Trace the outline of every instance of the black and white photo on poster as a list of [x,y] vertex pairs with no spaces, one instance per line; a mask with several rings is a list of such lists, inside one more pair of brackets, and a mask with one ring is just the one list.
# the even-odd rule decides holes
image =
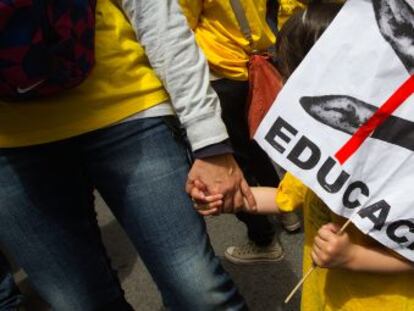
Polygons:
[[[383,37],[391,46],[402,63],[410,74],[414,74],[414,0],[373,0],[372,3],[375,14],[375,18],[380,32]],[[327,95],[313,97],[305,96],[300,99],[300,103],[307,113],[319,121],[328,126],[352,135],[375,113],[377,107],[364,102],[354,97],[343,95]],[[371,137],[379,139],[414,151],[414,123],[391,115],[387,120],[372,133]]]

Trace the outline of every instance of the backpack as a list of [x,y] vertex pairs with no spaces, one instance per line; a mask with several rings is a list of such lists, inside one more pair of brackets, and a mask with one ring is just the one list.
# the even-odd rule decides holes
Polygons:
[[96,0],[0,0],[0,98],[6,100],[26,100],[54,94],[78,85],[89,75],[94,63],[94,36]]

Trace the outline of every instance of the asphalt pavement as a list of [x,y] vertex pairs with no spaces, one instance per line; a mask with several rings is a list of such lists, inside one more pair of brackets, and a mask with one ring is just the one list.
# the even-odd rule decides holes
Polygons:
[[[210,217],[206,219],[210,238],[217,255],[222,259],[223,266],[231,275],[252,311],[299,311],[300,294],[296,295],[288,305],[283,304],[284,299],[299,279],[301,275],[301,268],[303,237],[303,232],[289,234],[280,229],[277,234],[286,252],[284,259],[277,263],[270,264],[243,266],[231,264],[224,259],[223,255],[226,248],[232,245],[239,245],[247,242],[245,226],[232,215],[224,215],[217,217]],[[98,218],[102,231],[102,235],[114,268],[117,270],[127,299],[136,311],[158,311],[163,310],[160,296],[155,285],[127,237],[101,199],[97,197],[97,208]],[[27,297],[27,311],[44,311],[49,309],[41,300],[32,289],[23,271],[17,269],[15,275],[19,286]],[[276,220],[275,225],[280,228]]]

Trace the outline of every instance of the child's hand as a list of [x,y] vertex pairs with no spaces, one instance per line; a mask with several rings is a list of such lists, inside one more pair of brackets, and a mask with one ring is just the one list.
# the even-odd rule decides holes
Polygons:
[[345,232],[339,235],[338,234],[340,227],[336,224],[330,223],[320,228],[316,237],[315,238],[312,253],[313,262],[318,266],[324,268],[344,268],[348,265],[352,258],[353,251],[355,246],[350,240],[349,235]]
[[206,192],[206,188],[203,183],[195,179],[194,183],[194,187],[191,189],[190,194],[194,203],[193,206],[198,212],[200,214],[204,216],[216,215],[220,214],[223,203],[223,194],[207,195]]
[[[234,213],[240,211],[248,213],[257,213],[257,206],[249,207],[247,199],[244,199],[244,204],[241,208],[230,211],[223,211],[224,201],[224,194],[209,194],[206,186],[200,180],[194,180],[192,188],[189,193],[194,203],[193,206],[201,215],[206,216],[214,215],[216,216],[224,212],[229,212]],[[261,206],[264,214],[270,213],[276,213],[278,209],[275,203],[275,194],[276,188],[264,187],[254,187],[250,189],[254,194],[256,200],[260,200]]]

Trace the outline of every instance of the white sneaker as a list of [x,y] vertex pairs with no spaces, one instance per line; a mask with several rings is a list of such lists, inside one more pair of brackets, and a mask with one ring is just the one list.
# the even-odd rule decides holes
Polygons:
[[276,239],[268,246],[257,246],[254,242],[250,241],[246,244],[239,247],[237,246],[231,246],[227,248],[224,254],[225,258],[229,261],[235,264],[243,264],[248,265],[248,264],[271,263],[278,262],[284,258],[284,252],[282,247],[278,241]]
[[292,212],[287,212],[289,213],[281,213],[279,217],[281,223],[285,230],[289,232],[294,232],[300,229],[301,227],[301,221],[299,217],[296,213]]

